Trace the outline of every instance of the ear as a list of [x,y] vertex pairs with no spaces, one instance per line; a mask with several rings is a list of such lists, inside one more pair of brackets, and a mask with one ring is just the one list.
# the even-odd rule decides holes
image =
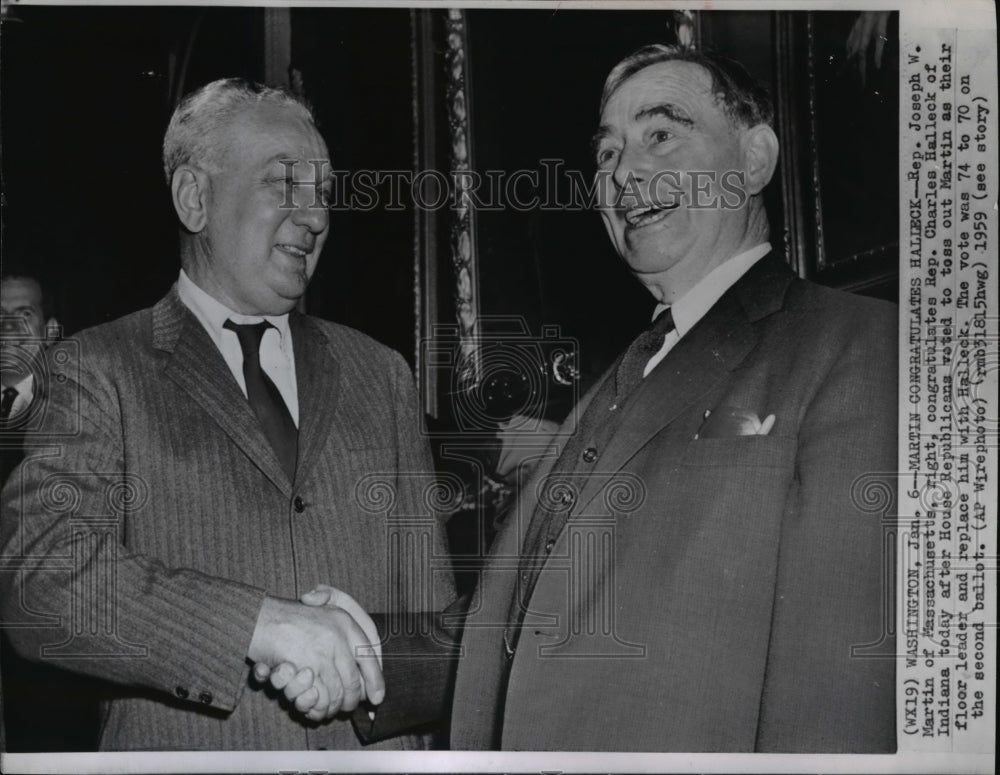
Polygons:
[[45,330],[45,338],[47,343],[52,343],[62,337],[62,329],[61,325],[57,319],[52,317],[46,321]]
[[201,169],[188,165],[182,165],[174,171],[171,183],[172,200],[179,219],[184,227],[192,233],[198,233],[203,230],[207,222],[207,208],[210,183],[207,173]]
[[777,163],[779,152],[779,145],[778,140],[773,130],[764,123],[744,131],[743,144],[746,161],[746,189],[748,194],[753,195],[758,194],[770,181]]

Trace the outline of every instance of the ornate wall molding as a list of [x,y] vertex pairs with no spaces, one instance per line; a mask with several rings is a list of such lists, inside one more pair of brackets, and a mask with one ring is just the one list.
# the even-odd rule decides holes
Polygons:
[[[424,343],[433,339],[433,325],[436,321],[438,269],[437,254],[437,212],[428,209],[413,207],[414,368],[425,415],[438,418],[438,396],[437,371],[427,368],[424,359]],[[429,10],[410,9],[412,117],[413,124],[412,145],[412,169],[415,177],[424,169],[436,169],[434,104],[436,67],[434,58],[433,15]]]
[[812,12],[806,12],[807,57],[808,109],[809,133],[809,155],[811,163],[812,184],[815,195],[813,202],[815,253],[816,269],[820,271],[827,267],[827,263],[823,232],[823,219],[822,204],[823,196],[820,169],[820,154],[818,144],[816,72],[814,20]]
[[468,176],[459,173],[471,171],[472,148],[470,126],[469,74],[468,69],[466,21],[464,10],[453,8],[446,12],[446,96],[450,145],[451,165],[456,188],[455,194],[456,202],[451,230],[451,252],[455,275],[455,303],[459,334],[459,355],[457,384],[463,387],[476,384],[481,373],[477,350],[479,318],[478,265],[475,214],[468,188],[471,183]]

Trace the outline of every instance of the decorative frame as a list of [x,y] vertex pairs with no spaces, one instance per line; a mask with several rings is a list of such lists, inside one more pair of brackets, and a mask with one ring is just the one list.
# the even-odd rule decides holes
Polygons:
[[[439,417],[438,371],[427,368],[422,343],[432,341],[437,320],[439,279],[438,264],[438,215],[435,209],[414,207],[413,211],[414,343],[414,365],[425,415],[435,418]],[[433,11],[410,9],[412,110],[413,132],[412,163],[414,176],[427,169],[438,169],[436,103],[438,68],[435,53],[435,17]]]
[[446,31],[446,95],[451,160],[456,202],[451,229],[451,253],[455,276],[455,307],[459,330],[459,356],[457,382],[460,386],[477,384],[481,371],[477,348],[479,329],[479,311],[478,262],[475,212],[468,193],[469,176],[458,174],[471,171],[472,139],[470,128],[471,103],[468,86],[469,82],[468,45],[465,12],[457,8],[449,8],[445,19]]
[[[426,415],[435,419],[442,417],[440,372],[427,362],[426,353],[433,349],[444,328],[450,329],[449,348],[457,335],[456,373],[452,384],[463,388],[476,385],[482,375],[478,345],[480,330],[479,275],[475,211],[470,198],[471,177],[473,153],[467,23],[464,9],[454,8],[445,10],[411,10],[412,91],[413,95],[413,170],[415,177],[428,170],[444,171],[454,189],[447,222],[436,209],[414,208],[415,343],[415,365]],[[451,272],[448,277],[441,276],[443,267],[438,257],[447,241]],[[442,132],[441,114],[447,116],[447,133]],[[454,319],[454,324],[446,324],[446,318]]]
[[[816,59],[820,44],[815,12],[775,12],[773,26],[775,119],[782,146],[782,161],[779,168],[785,247],[791,265],[799,275],[827,285],[862,293],[888,293],[894,287],[898,271],[898,242],[879,240],[875,236],[854,249],[837,255],[828,235],[828,208],[843,201],[843,178],[830,179],[829,159],[836,158],[835,149],[823,147],[821,116],[824,98],[820,91],[823,64]],[[893,212],[889,220],[897,222]],[[890,198],[898,203],[898,195]]]

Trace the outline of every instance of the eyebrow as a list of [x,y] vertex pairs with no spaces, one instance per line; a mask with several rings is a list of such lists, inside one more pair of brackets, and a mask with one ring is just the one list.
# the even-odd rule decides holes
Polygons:
[[316,166],[311,162],[318,161],[331,168],[320,180],[324,181],[332,178],[332,164],[329,159],[317,159],[313,160],[294,157],[284,153],[279,153],[266,160],[262,166],[262,170],[266,170],[276,163],[281,163],[284,170],[288,173],[289,169],[285,162],[292,162],[291,167],[292,171],[302,168],[299,165],[311,166],[314,171]]
[[[686,127],[694,127],[694,122],[682,109],[671,103],[659,103],[640,109],[634,116],[634,120],[638,122],[656,116],[660,116]],[[602,140],[614,133],[611,126],[606,124],[601,126],[591,139],[590,144],[592,153],[596,153]]]
[[592,137],[590,143],[591,152],[596,154],[601,142],[607,137],[612,134],[612,128],[608,125],[602,125]]
[[671,103],[660,103],[640,109],[633,118],[638,121],[656,116],[661,116],[684,126],[689,127],[694,126],[694,122],[682,109]]

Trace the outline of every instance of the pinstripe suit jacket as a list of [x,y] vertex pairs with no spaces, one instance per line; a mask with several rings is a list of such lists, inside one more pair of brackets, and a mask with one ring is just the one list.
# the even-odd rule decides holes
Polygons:
[[[438,608],[453,594],[449,575],[408,579],[402,571],[407,559],[391,552],[400,531],[418,531],[438,556],[445,556],[444,537],[421,497],[434,475],[426,441],[420,437],[412,377],[401,357],[354,330],[293,313],[291,319],[300,407],[299,457],[295,481],[289,481],[218,350],[173,290],[154,307],[89,330],[49,351],[50,393],[41,438],[53,445],[26,458],[3,491],[3,620],[21,653],[117,683],[116,696],[104,709],[101,749],[346,749],[360,746],[348,722],[339,719],[319,726],[302,724],[266,690],[252,685],[245,656],[264,594],[293,599],[322,581],[348,590],[365,609]],[[389,500],[366,499],[365,488],[373,474],[394,490]],[[423,747],[423,737],[401,737],[383,744],[390,748]],[[407,514],[405,526],[391,517]]]

